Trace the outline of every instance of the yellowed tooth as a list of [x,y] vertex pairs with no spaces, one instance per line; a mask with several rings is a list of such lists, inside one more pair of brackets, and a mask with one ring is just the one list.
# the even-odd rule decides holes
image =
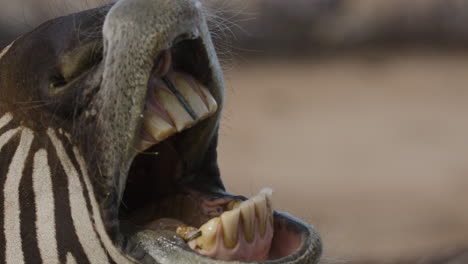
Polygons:
[[273,190],[269,188],[263,188],[260,193],[265,195],[267,208],[267,212],[270,222],[271,225],[273,225],[273,207],[272,196]]
[[216,242],[216,238],[220,221],[220,217],[215,217],[217,218],[213,218],[204,224],[199,230],[201,231],[201,235],[197,240],[197,244],[201,249],[208,250],[212,249],[215,246]]
[[139,151],[144,151],[149,148],[153,145],[157,143],[153,142],[152,142],[142,139],[140,139],[135,148]]
[[232,200],[232,201],[228,203],[227,208],[228,210],[232,210],[239,207],[241,205],[242,201],[240,200]]
[[192,227],[184,224],[177,227],[176,232],[178,235],[188,242],[189,242],[201,236],[201,231],[193,227]]
[[176,88],[182,95],[187,102],[191,107],[197,116],[201,119],[203,119],[209,115],[210,113],[202,98],[195,91],[191,86],[191,82],[181,75],[176,75],[174,78],[174,84]]
[[271,202],[272,198],[272,196],[273,190],[270,188],[263,188],[260,192],[260,194],[265,195],[265,196],[267,200],[267,202]]
[[160,102],[166,110],[168,114],[173,121],[175,125],[178,132],[182,131],[182,130],[191,126],[194,122],[194,121],[177,99],[175,95],[168,91],[164,89],[157,89],[156,91],[158,99],[160,100]]
[[177,132],[175,127],[174,127],[166,121],[160,116],[158,114],[147,111],[144,114],[144,130],[153,137],[156,141],[160,142],[166,139]]
[[224,239],[224,243],[227,248],[233,248],[237,245],[238,241],[238,229],[240,213],[240,211],[238,208],[233,210],[224,212],[221,216],[221,220],[223,228]]
[[206,100],[209,112],[209,114],[211,114],[217,111],[217,108],[218,106],[216,101],[208,90],[207,88],[202,85],[199,85],[200,89],[204,95]]
[[258,195],[252,199],[255,205],[255,210],[257,218],[257,220],[259,224],[259,230],[260,234],[262,237],[264,236],[266,231],[267,211],[267,206],[266,199],[264,195],[260,194],[261,195]]
[[242,220],[244,235],[247,242],[252,242],[254,238],[255,232],[255,204],[251,201],[250,200],[242,203],[240,206]]

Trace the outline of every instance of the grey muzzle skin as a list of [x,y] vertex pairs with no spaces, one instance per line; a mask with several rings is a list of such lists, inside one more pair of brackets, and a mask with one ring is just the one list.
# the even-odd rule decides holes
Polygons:
[[[70,134],[70,138],[83,154],[107,232],[113,241],[123,252],[141,263],[188,263],[243,263],[234,261],[220,261],[200,255],[189,249],[182,239],[169,232],[142,232],[131,238],[123,234],[119,217],[119,209],[126,187],[131,165],[139,153],[134,147],[141,136],[145,105],[148,95],[148,83],[158,57],[162,52],[188,40],[190,49],[184,55],[198,81],[206,86],[218,104],[217,112],[178,136],[175,148],[183,161],[183,183],[202,192],[223,196],[229,195],[222,184],[217,163],[217,138],[224,101],[224,87],[222,71],[212,42],[203,7],[198,0],[121,0],[114,4],[56,19],[19,38],[1,61],[0,65],[5,67],[13,62],[18,63],[21,67],[11,67],[2,73],[0,80],[0,111],[10,111],[36,132],[46,131],[48,127],[61,128]],[[318,263],[322,252],[322,244],[319,234],[312,226],[285,213],[275,212],[274,227],[300,237],[300,243],[294,253],[264,263]],[[18,102],[48,102],[32,108],[15,108]],[[89,63],[81,63],[95,53],[100,54]],[[272,245],[280,250],[283,242],[277,239]]]
[[103,25],[104,59],[104,69],[101,88],[97,94],[94,103],[98,133],[101,139],[101,147],[99,164],[108,170],[101,172],[105,175],[113,175],[114,185],[118,188],[119,201],[124,190],[129,164],[137,154],[134,147],[135,140],[139,138],[143,118],[142,113],[146,101],[148,81],[157,56],[164,50],[169,49],[179,40],[200,38],[205,46],[209,61],[208,68],[211,72],[212,79],[208,86],[219,105],[218,113],[208,120],[197,138],[197,153],[186,154],[187,160],[191,160],[195,163],[201,163],[200,159],[216,133],[224,99],[223,83],[221,70],[202,13],[201,6],[198,2],[186,1],[126,0],[117,2],[110,10]]

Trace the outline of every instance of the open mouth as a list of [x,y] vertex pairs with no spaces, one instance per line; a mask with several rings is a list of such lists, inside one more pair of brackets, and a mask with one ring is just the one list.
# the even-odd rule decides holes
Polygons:
[[[320,237],[313,227],[287,214],[273,210],[272,191],[267,188],[249,199],[227,193],[221,180],[217,160],[217,144],[220,114],[223,107],[223,80],[220,66],[205,17],[205,11],[198,0],[121,0],[114,4],[59,18],[46,23],[18,39],[1,61],[6,71],[1,83],[6,103],[0,110],[11,110],[22,132],[18,150],[20,154],[29,150],[47,154],[44,159],[36,163],[35,156],[23,155],[27,164],[38,165],[25,167],[23,174],[53,178],[51,185],[53,205],[39,199],[39,194],[21,196],[21,226],[16,222],[12,256],[23,240],[35,242],[23,245],[21,253],[28,253],[26,260],[47,251],[64,262],[97,263],[221,263],[225,261],[283,263],[318,263],[322,249]],[[54,214],[43,230],[58,233],[37,239],[29,231],[44,223],[28,215],[42,206]],[[30,138],[29,147],[23,146],[23,134]],[[28,180],[17,184],[32,190]],[[56,139],[56,129],[62,137]],[[5,159],[5,164],[17,162]]]
[[[218,103],[213,95],[213,87],[209,88],[211,75],[207,60],[202,54],[203,47],[200,39],[181,41],[170,49],[161,52],[155,62],[148,84],[148,89],[140,138],[136,139],[135,146],[138,152],[130,167],[122,200],[119,206],[119,221],[120,229],[124,236],[142,248],[157,261],[159,256],[155,251],[155,240],[162,236],[169,239],[172,244],[194,254],[219,260],[258,261],[276,260],[293,255],[307,244],[304,238],[305,228],[280,213],[273,211],[271,190],[265,189],[250,199],[225,193],[222,187],[200,188],[199,182],[204,178],[203,169],[194,166],[185,155],[186,150],[199,148],[197,138],[192,135],[205,135],[197,132],[218,110]],[[186,138],[190,136],[192,141],[187,145]]]

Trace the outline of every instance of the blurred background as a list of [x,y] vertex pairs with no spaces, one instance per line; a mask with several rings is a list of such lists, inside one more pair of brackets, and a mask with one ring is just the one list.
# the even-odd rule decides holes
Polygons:
[[[221,133],[220,164],[227,188],[235,194],[254,195],[264,186],[273,187],[276,209],[289,212],[312,223],[320,232],[325,244],[324,263],[468,263],[468,0],[248,0],[206,0],[207,13],[225,71],[227,102]],[[30,30],[46,19],[103,4],[105,1],[49,0],[0,0],[0,48],[20,34]]]

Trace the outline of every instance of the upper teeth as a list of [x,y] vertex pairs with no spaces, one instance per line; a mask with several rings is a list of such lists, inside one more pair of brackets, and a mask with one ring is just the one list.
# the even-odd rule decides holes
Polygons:
[[[166,73],[166,77],[162,77],[157,75],[153,76],[149,83],[151,91],[147,103],[147,107],[144,114],[143,131],[147,133],[150,137],[143,138],[137,147],[141,151],[149,147],[166,139],[170,136],[187,128],[191,127],[200,121],[214,114],[217,110],[217,103],[207,88],[202,85],[189,75],[161,70]],[[163,61],[170,61],[170,55],[165,54]],[[160,67],[166,67],[166,62]]]
[[171,124],[167,122],[159,115],[150,111],[145,111],[144,128],[155,140],[159,141],[159,142],[164,140],[171,135],[175,133],[176,133],[176,129]]
[[164,88],[165,84],[161,84],[163,85],[156,87],[156,94],[160,101],[163,106],[174,123],[176,129],[179,132],[188,127],[194,121],[189,114],[178,100],[174,94]]
[[183,74],[174,73],[171,77],[174,85],[180,92],[184,98],[188,101],[194,112],[198,117],[203,118],[209,113],[208,107],[203,100],[201,96],[201,91],[198,90],[198,86],[189,76],[181,75]]

